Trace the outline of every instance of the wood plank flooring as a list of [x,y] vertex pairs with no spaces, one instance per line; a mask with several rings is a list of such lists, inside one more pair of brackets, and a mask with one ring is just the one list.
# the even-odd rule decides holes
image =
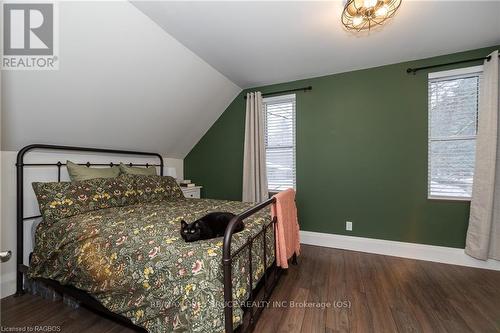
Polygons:
[[[291,332],[447,332],[455,333],[466,332],[500,332],[500,272],[463,267],[406,259],[310,246],[304,246],[298,266],[292,266],[282,277],[271,298],[271,302],[280,301],[281,307],[271,303],[263,312],[254,332],[258,333]],[[133,330],[82,308],[74,310],[59,302],[53,303],[34,296],[26,295],[18,298],[10,297],[1,300],[1,326],[6,327],[19,327],[41,325],[61,326],[61,332],[133,332]]]
[[[430,332],[500,332],[500,272],[385,256],[308,246],[304,246],[299,267],[292,267],[273,293],[273,299],[299,302],[329,302],[333,307],[322,309],[307,307],[302,309],[280,308],[269,308],[264,311],[256,327],[255,332]],[[349,303],[347,307],[343,306],[345,300]]]

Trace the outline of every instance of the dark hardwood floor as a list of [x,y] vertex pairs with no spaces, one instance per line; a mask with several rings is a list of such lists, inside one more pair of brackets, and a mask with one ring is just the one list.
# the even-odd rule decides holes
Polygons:
[[[275,332],[456,332],[500,332],[500,272],[469,268],[421,261],[309,246],[304,246],[298,266],[292,266],[283,276],[270,301],[284,301],[279,308],[276,303],[265,309],[254,331],[260,333]],[[60,302],[53,303],[34,296],[27,295],[18,298],[10,297],[1,300],[1,326],[6,327],[19,327],[41,325],[61,326],[61,332],[134,332],[131,329],[82,308],[74,311]]]
[[[256,332],[439,332],[500,332],[500,272],[385,256],[308,246],[304,246],[299,267],[292,267],[273,294],[273,299],[309,302],[331,302],[333,307],[324,309],[310,308],[265,309],[256,327]],[[337,301],[348,301],[351,307],[345,307]]]

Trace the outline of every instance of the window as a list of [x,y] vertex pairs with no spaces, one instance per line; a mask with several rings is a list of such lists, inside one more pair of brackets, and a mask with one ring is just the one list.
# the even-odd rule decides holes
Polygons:
[[470,200],[472,192],[475,158],[475,147],[477,130],[479,95],[479,90],[482,73],[482,66],[477,66],[458,70],[447,71],[429,74],[428,91],[429,115],[428,166],[428,196],[432,199]]
[[295,94],[283,96],[264,98],[265,140],[268,188],[270,192],[276,192],[290,188],[295,188],[296,184],[295,157]]

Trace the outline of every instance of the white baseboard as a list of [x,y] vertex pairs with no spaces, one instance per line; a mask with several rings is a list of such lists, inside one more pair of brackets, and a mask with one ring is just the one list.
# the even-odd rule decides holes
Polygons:
[[500,270],[500,261],[492,260],[484,261],[475,259],[465,254],[464,249],[428,245],[385,240],[351,236],[304,231],[300,231],[301,244],[312,245],[370,253],[414,259],[479,268],[495,270]]

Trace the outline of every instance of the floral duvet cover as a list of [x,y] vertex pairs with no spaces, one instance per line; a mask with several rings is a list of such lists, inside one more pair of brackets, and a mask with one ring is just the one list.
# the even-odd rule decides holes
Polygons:
[[[111,311],[128,318],[135,324],[143,327],[152,332],[224,332],[222,256],[222,238],[189,243],[185,243],[180,234],[180,219],[191,222],[211,211],[225,211],[237,214],[251,207],[251,203],[202,199],[175,198],[170,200],[97,210],[62,219],[52,224],[42,222],[37,228],[36,243],[29,271],[29,278],[45,278],[55,280],[64,285],[71,285],[87,292]],[[254,287],[274,260],[274,247],[273,228],[269,227],[267,232],[255,240],[252,247],[253,283]],[[244,302],[249,297],[248,278],[248,250],[244,249],[233,261],[233,300]],[[245,229],[233,236],[232,252],[241,247],[249,237],[255,235],[271,222],[269,210],[265,209],[245,220]],[[243,312],[237,305],[234,310],[234,324],[239,325]],[[266,243],[267,263],[263,263],[263,247]]]

